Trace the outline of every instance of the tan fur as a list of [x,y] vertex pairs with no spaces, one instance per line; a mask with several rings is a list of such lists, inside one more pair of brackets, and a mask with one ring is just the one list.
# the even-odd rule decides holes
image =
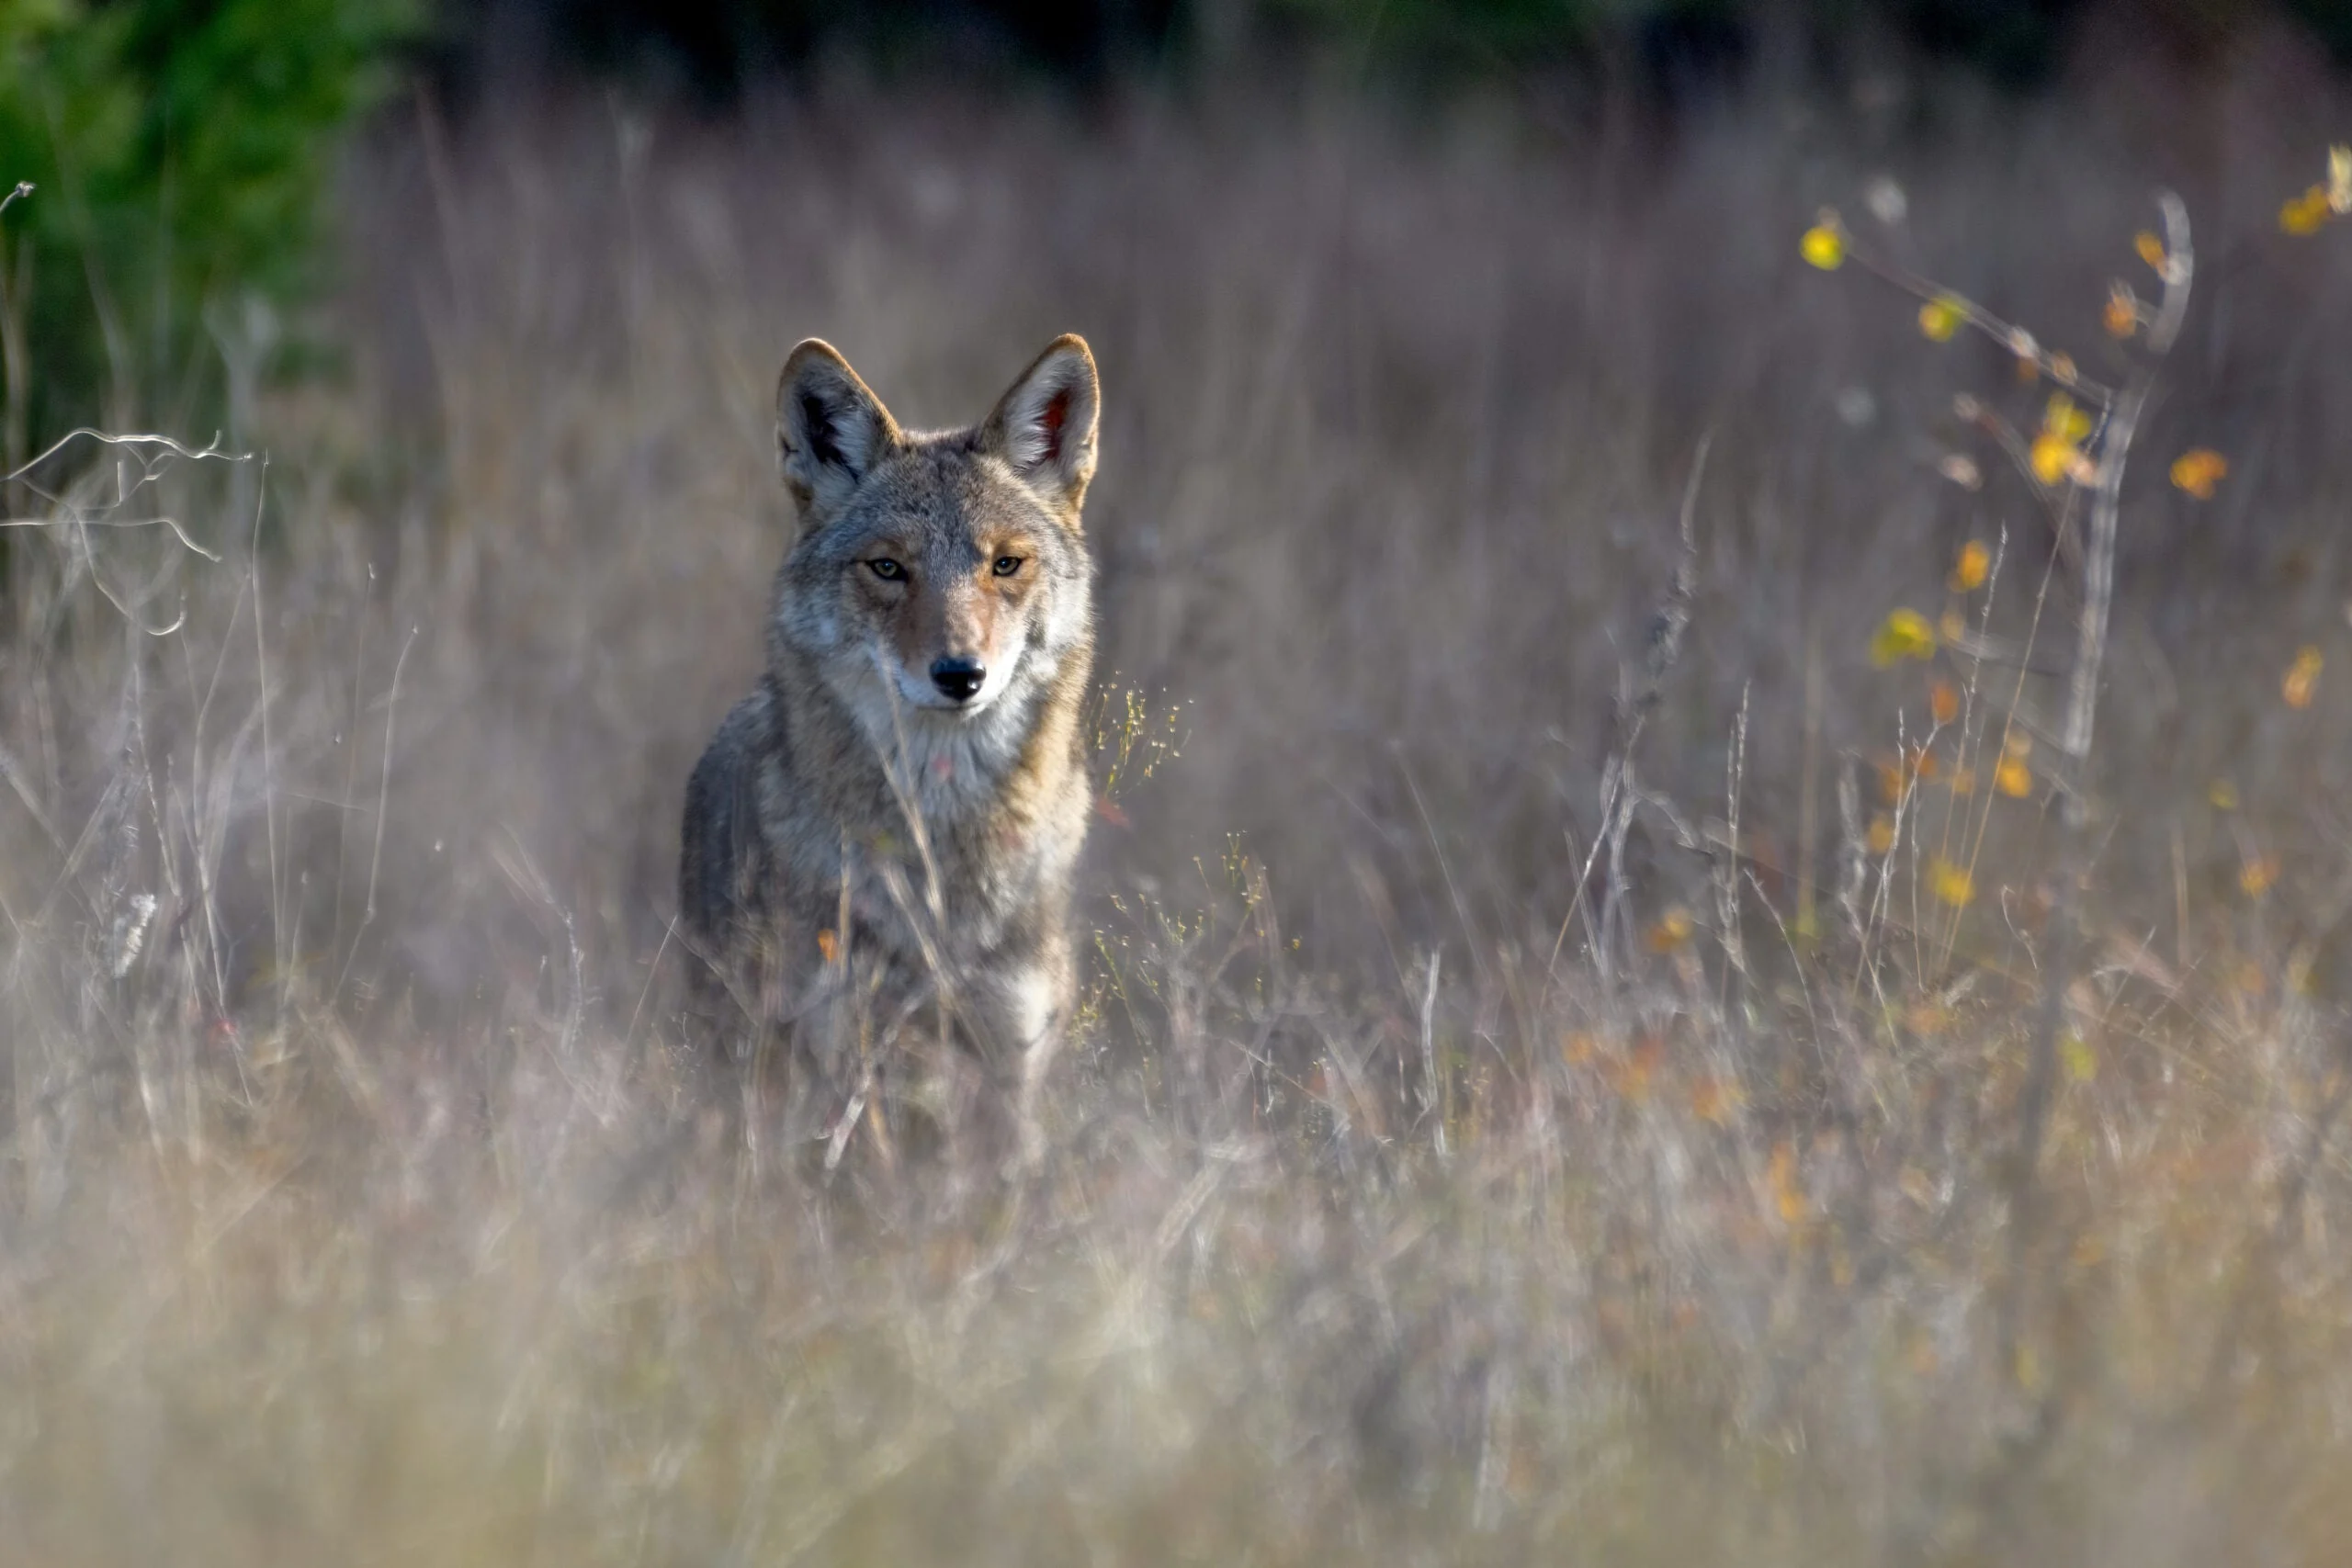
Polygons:
[[978,426],[935,434],[906,433],[834,349],[812,339],[793,350],[778,384],[778,441],[784,480],[800,504],[800,533],[775,580],[763,680],[729,716],[690,781],[683,836],[680,917],[689,942],[707,959],[706,1010],[731,1016],[738,1040],[778,1027],[836,1083],[906,1032],[939,1021],[997,1077],[1020,1081],[1024,1122],[1073,1000],[1070,881],[1092,804],[1080,729],[1091,664],[1091,565],[1080,532],[1084,491],[1093,471],[1100,390],[1084,341],[1068,335],[1048,347]]

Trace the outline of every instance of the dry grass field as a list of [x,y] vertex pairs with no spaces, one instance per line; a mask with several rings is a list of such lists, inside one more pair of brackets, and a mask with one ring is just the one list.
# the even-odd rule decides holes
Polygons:
[[[1495,106],[1379,113],[1313,93],[1070,105],[835,87],[704,120],[561,96],[390,118],[351,164],[340,377],[287,391],[240,384],[232,460],[77,440],[16,488],[0,650],[0,1560],[12,1563],[2334,1563],[2352,1535],[2352,220],[2280,230],[2352,119],[2352,95],[2283,39],[2220,70],[2118,62],[2027,104],[1891,73],[1840,99],[1765,87],[1677,120],[1607,107],[1537,128]],[[1088,334],[1106,383],[1101,476],[1088,514],[1102,580],[1104,806],[1089,854],[1087,1012],[1046,1098],[1051,1152],[1035,1177],[1001,1178],[910,1135],[913,1099],[877,1097],[824,1153],[741,1135],[679,1050],[672,876],[685,772],[756,666],[764,584],[786,540],[769,401],[788,344],[826,335],[910,422],[965,421],[1055,333]],[[2118,389],[2154,361],[2101,329],[2112,279],[2155,301],[2162,186],[2195,226],[2195,288],[2120,481],[2110,625],[2073,828],[2064,744],[2098,485],[2030,478],[2053,385],[1853,265],[1808,267],[1798,237],[1833,207],[1859,249],[1982,303]],[[2196,448],[2227,459],[2204,500],[2169,479]],[[258,317],[220,333],[232,366],[267,346]],[[1688,614],[1676,659],[1653,657],[1660,606]]]

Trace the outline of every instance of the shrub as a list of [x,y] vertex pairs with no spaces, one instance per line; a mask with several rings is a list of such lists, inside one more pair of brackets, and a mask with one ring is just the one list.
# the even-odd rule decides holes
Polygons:
[[10,467],[21,460],[28,435],[98,418],[133,423],[151,404],[167,404],[178,421],[200,423],[220,357],[207,350],[234,302],[249,339],[269,317],[248,308],[297,302],[318,283],[321,197],[338,131],[387,85],[390,51],[408,32],[416,8],[406,0],[24,0],[0,8],[0,181],[31,180],[39,193],[11,211],[0,260],[8,340],[6,433]]

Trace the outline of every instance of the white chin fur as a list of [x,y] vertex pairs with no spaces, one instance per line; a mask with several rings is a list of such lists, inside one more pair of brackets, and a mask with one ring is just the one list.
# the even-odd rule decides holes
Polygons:
[[964,704],[951,704],[927,681],[896,667],[896,660],[881,654],[870,676],[841,690],[869,742],[903,779],[926,817],[955,816],[984,805],[1024,744],[1027,716],[1040,673],[1025,655],[989,673],[979,693]]

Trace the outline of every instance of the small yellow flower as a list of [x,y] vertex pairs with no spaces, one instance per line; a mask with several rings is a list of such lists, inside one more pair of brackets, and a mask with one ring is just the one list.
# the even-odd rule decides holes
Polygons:
[[2072,398],[2064,392],[2054,392],[2046,405],[2042,426],[2044,433],[2054,435],[2073,445],[2078,445],[2091,434],[2093,423],[2090,414],[2075,403]]
[[2135,234],[2133,242],[2135,253],[2150,267],[2161,276],[2165,272],[2168,259],[2162,241],[2152,231],[2143,231]]
[[1983,585],[1989,572],[1991,562],[1991,553],[1987,546],[1978,540],[1970,540],[1963,547],[1956,561],[1951,579],[1951,586],[1954,592],[1964,592],[1973,591]]
[[2263,856],[2244,861],[2238,880],[2241,891],[2250,897],[2260,897],[2277,883],[2281,864],[2276,856]]
[[1920,333],[1931,341],[1939,343],[1948,342],[1953,337],[1963,320],[1963,310],[1959,301],[1946,294],[1930,300],[1921,307],[1917,318]]
[[2098,1072],[2098,1059],[2093,1048],[2080,1034],[2068,1030],[2060,1040],[2060,1055],[2069,1079],[2078,1083],[2087,1083],[2095,1079]]
[[2281,208],[2278,220],[2280,229],[2290,235],[2303,236],[2314,233],[2325,224],[2333,214],[2329,188],[2323,185],[2312,185],[2301,195],[2286,202]]
[[1687,909],[1678,907],[1668,910],[1650,929],[1645,941],[1652,953],[1664,953],[1672,952],[1686,944],[1692,933],[1695,923]]
[[1942,856],[1937,856],[1930,862],[1929,874],[1930,886],[1937,898],[1954,908],[1963,908],[1973,899],[1973,879],[1968,872]]
[[1938,681],[1930,688],[1930,711],[1935,722],[1940,726],[1951,724],[1958,718],[1961,707],[1961,697],[1957,689],[1949,682]]
[[2103,314],[2103,325],[2109,334],[2120,340],[2131,338],[2136,333],[2140,320],[2140,310],[2137,299],[2129,286],[2120,280],[2110,283],[2109,298]]
[[2033,776],[2026,763],[2015,757],[2004,757],[1997,765],[1995,777],[1996,784],[2002,794],[2012,798],[2024,798],[2031,793]]
[[2338,216],[2352,215],[2352,145],[2336,145],[2330,148],[2328,158],[2328,204],[2333,213]]
[[2046,432],[2035,436],[2029,449],[2029,465],[2036,479],[2045,486],[2054,486],[2073,471],[2079,454],[2076,446],[2061,436]]
[[2081,443],[2089,436],[2094,427],[2091,416],[2063,391],[2052,393],[2046,406],[2041,428],[2029,446],[2029,465],[2036,479],[2044,485],[2055,485],[2064,479],[2087,484],[2096,480],[2096,468],[2081,450]]
[[2226,458],[2217,452],[2205,448],[2195,448],[2180,456],[2170,468],[2170,479],[2174,486],[2199,501],[2211,499],[2219,480],[2226,476],[2229,465]]
[[2240,797],[2233,782],[2227,779],[2217,779],[2209,785],[2207,795],[2210,804],[2219,810],[2228,812],[2236,811],[2240,803]]
[[1894,825],[1892,818],[1883,812],[1873,816],[1867,831],[1867,847],[1872,855],[1883,856],[1891,851],[1894,842]]
[[1868,655],[1874,665],[1884,669],[1905,659],[1926,660],[1933,656],[1937,647],[1936,630],[1921,614],[1906,608],[1893,610],[1871,639]]
[[2290,707],[2302,709],[2310,706],[2324,660],[2318,647],[2307,645],[2300,650],[2282,681],[2282,697]]
[[1825,271],[1834,271],[1841,265],[1847,254],[1847,240],[1842,225],[1834,210],[1824,209],[1814,227],[1805,231],[1801,240],[1801,254],[1809,265]]

